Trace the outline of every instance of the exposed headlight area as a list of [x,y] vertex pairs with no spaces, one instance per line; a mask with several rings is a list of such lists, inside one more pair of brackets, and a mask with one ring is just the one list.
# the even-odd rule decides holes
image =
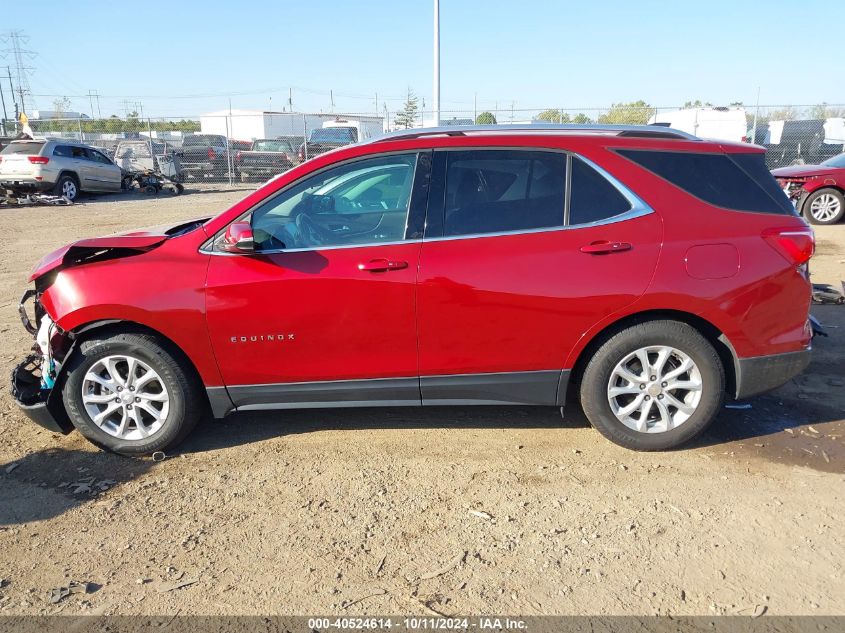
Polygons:
[[791,201],[795,204],[803,191],[803,187],[809,178],[797,177],[784,178],[776,178],[778,183]]

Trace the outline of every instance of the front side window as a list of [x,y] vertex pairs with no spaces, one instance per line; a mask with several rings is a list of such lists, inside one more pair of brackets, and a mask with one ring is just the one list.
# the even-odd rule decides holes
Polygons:
[[88,152],[89,158],[94,161],[100,163],[110,165],[112,164],[111,160],[109,159],[103,154],[97,150],[89,149]]
[[399,241],[404,240],[417,157],[416,153],[393,155],[355,161],[331,168],[306,178],[263,204],[250,215],[257,251],[329,247]]
[[567,159],[565,153],[513,150],[469,150],[449,152],[446,166],[444,228],[444,236],[472,235],[560,227],[564,222]]

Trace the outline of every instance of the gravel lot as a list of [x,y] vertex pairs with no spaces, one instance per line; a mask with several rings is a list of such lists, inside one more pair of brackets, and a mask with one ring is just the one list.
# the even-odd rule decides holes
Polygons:
[[[0,614],[433,614],[845,614],[845,539],[842,528],[845,474],[845,306],[819,306],[813,312],[829,328],[830,338],[817,339],[811,369],[775,393],[749,401],[751,409],[726,409],[706,436],[687,449],[661,454],[639,454],[611,445],[590,428],[578,411],[523,408],[362,409],[245,414],[202,424],[178,453],[161,462],[121,458],[96,451],[78,435],[56,436],[26,421],[14,405],[4,378],[0,391]],[[6,236],[0,254],[0,358],[4,377],[32,343],[15,313],[30,267],[46,252],[76,238],[197,217],[221,211],[248,190],[195,188],[180,197],[132,195],[89,198],[72,207],[0,209],[0,231]],[[845,276],[845,225],[819,229],[813,279],[836,284]],[[49,592],[72,581],[97,583],[92,593],[74,593],[54,605]]]

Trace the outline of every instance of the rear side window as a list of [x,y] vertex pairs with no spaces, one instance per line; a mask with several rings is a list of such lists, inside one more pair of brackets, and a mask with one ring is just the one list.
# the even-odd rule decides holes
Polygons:
[[703,153],[638,150],[617,150],[619,154],[661,177],[690,194],[706,202],[726,209],[777,214],[795,214],[794,208],[786,196],[779,188],[765,166],[763,153],[738,154]]
[[444,236],[483,234],[564,226],[566,168],[566,155],[561,153],[500,150],[471,151],[449,151],[446,170],[445,195]]
[[592,167],[580,159],[574,156],[572,165],[569,224],[573,225],[586,224],[601,221],[630,211],[632,205],[619,190],[602,175]]
[[64,145],[56,145],[53,151],[53,156],[68,157],[72,157],[72,148],[68,146]]
[[19,143],[11,143],[0,152],[5,155],[13,154],[34,155],[38,155],[41,151],[44,145],[44,142],[23,142]]

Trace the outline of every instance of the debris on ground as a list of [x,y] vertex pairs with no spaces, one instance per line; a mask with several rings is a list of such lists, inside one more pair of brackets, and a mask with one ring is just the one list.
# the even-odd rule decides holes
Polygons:
[[484,511],[480,511],[471,509],[470,508],[469,513],[477,517],[481,518],[485,520],[491,520],[494,516]]
[[384,589],[380,588],[376,588],[369,593],[361,597],[347,603],[343,604],[342,608],[346,609],[354,605],[362,602],[370,598],[378,596],[387,594],[388,592]]
[[819,304],[835,304],[840,305],[845,304],[845,280],[842,283],[843,292],[833,286],[828,284],[812,284],[812,301]]
[[5,474],[9,474],[19,467],[20,463],[10,463],[5,469]]
[[179,580],[174,582],[159,584],[156,589],[158,593],[165,593],[198,583],[200,578],[188,578],[183,580]]
[[428,580],[445,574],[460,564],[466,556],[467,552],[463,551],[457,555],[443,566],[435,570],[425,573],[420,576],[420,580]]
[[748,403],[729,403],[731,404],[726,404],[724,408],[728,409],[741,410],[745,410],[752,409],[752,405]]
[[101,588],[101,585],[91,582],[82,582],[72,581],[67,585],[51,589],[49,599],[52,604],[57,604],[67,597],[73,594],[93,594]]

